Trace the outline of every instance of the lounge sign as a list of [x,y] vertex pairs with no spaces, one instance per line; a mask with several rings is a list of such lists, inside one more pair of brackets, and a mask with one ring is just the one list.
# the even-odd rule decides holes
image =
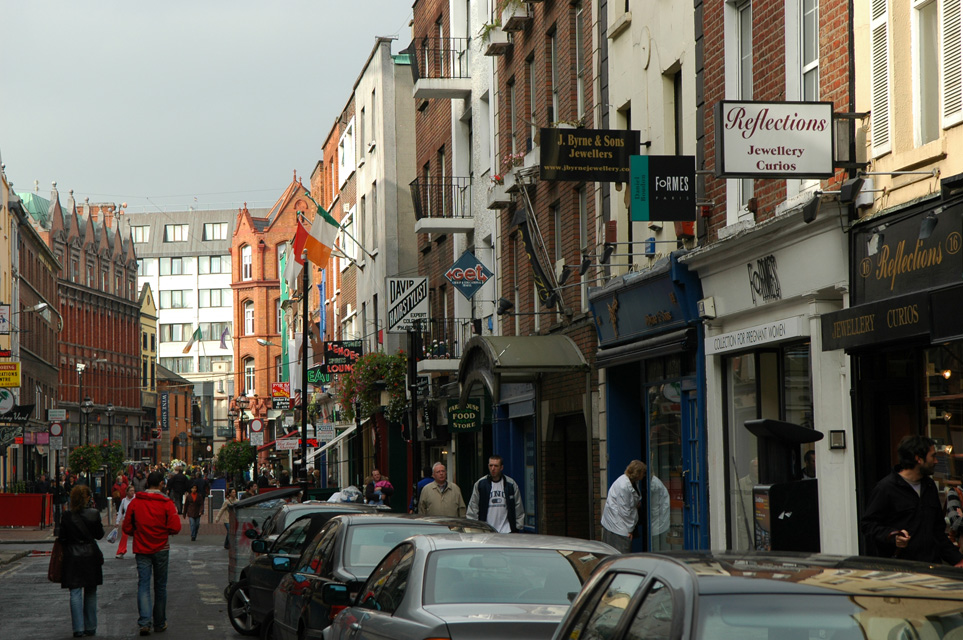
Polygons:
[[640,135],[638,131],[620,130],[575,129],[541,128],[540,133],[540,179],[545,180],[612,182],[629,182],[630,157],[639,153],[640,145]]
[[833,176],[832,102],[781,102],[719,101],[715,108],[716,152],[715,177],[734,178],[824,178]]

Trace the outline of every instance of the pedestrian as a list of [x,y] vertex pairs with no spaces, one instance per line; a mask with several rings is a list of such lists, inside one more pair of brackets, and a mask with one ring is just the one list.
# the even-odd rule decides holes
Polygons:
[[172,500],[179,515],[183,515],[183,498],[188,490],[188,477],[183,473],[184,469],[181,465],[175,469],[175,473],[171,475],[167,483],[167,489]]
[[447,481],[447,469],[443,463],[437,461],[432,468],[432,474],[434,481],[425,486],[421,494],[418,507],[418,514],[425,515],[456,517],[464,517],[466,513],[466,507],[463,497],[459,488],[455,483]]
[[367,504],[380,505],[386,504],[385,500],[394,494],[394,490],[393,485],[388,481],[387,477],[383,477],[379,469],[373,469],[365,488],[365,500]]
[[191,537],[191,541],[195,541],[199,531],[200,522],[200,518],[204,513],[204,497],[199,493],[197,485],[192,485],[190,491],[185,498],[185,505],[184,512],[189,521]]
[[259,489],[266,488],[270,487],[273,483],[268,467],[261,467],[261,472],[257,479],[257,486]]
[[52,493],[51,485],[47,478],[46,473],[41,473],[38,478],[36,485],[36,493],[46,494]]
[[61,523],[59,540],[63,548],[61,587],[70,590],[70,605],[73,633],[73,637],[94,636],[97,629],[97,586],[103,584],[102,566],[104,557],[96,541],[104,537],[104,531],[99,511],[92,507],[93,502],[90,488],[85,485],[77,485],[71,490],[69,511],[65,514]]
[[[229,510],[230,506],[235,504],[238,500],[237,491],[233,487],[227,490],[224,502],[218,511],[215,517],[215,523],[219,522],[222,516]],[[229,523],[225,521],[224,525],[226,532],[224,544],[224,548],[228,549],[230,545],[229,540],[230,530]]]
[[119,531],[119,537],[118,546],[115,559],[123,559],[127,552],[128,535],[123,531],[123,522],[130,504],[137,495],[132,484],[127,486],[127,492],[125,496],[122,500],[117,510],[117,514],[115,523]]
[[425,465],[422,470],[423,475],[422,479],[418,482],[413,493],[409,506],[409,513],[413,514],[417,513],[418,503],[420,499],[420,495],[424,487],[433,482],[431,466]]
[[638,521],[639,506],[641,502],[641,491],[638,483],[645,477],[646,464],[639,460],[632,460],[626,468],[624,473],[615,480],[609,489],[605,502],[601,519],[602,531],[602,541],[614,547],[622,553],[629,553]]
[[[123,526],[123,531],[134,538],[133,546],[138,569],[138,622],[141,637],[149,635],[152,629],[159,632],[167,630],[166,612],[167,586],[170,550],[169,537],[180,532],[181,524],[173,502],[161,493],[163,474],[153,471],[148,477],[148,489],[129,504]],[[151,596],[151,581],[154,587],[153,606]]]
[[899,558],[932,563],[946,562],[963,568],[963,555],[946,534],[946,521],[936,485],[932,478],[937,462],[934,440],[921,435],[911,435],[903,437],[897,448],[898,463],[890,474],[881,479],[872,492],[861,522],[863,533],[868,537],[870,555]]
[[146,476],[143,469],[138,468],[132,481],[132,485],[135,487],[135,492],[139,492],[147,490],[147,483]]
[[123,475],[118,475],[112,487],[111,495],[114,506],[115,512],[118,510],[121,502],[126,497],[128,484]]
[[491,455],[488,462],[489,473],[478,480],[474,485],[465,517],[489,523],[498,533],[515,533],[524,530],[525,512],[519,487],[515,481],[502,473],[504,465],[501,455]]

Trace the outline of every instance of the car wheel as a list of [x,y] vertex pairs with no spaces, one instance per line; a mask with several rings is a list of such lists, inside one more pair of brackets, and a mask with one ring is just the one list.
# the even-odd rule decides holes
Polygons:
[[274,627],[274,618],[273,614],[268,614],[266,618],[260,623],[260,640],[275,640]]
[[250,600],[248,595],[249,587],[248,579],[242,579],[233,585],[228,595],[228,614],[231,624],[237,632],[243,635],[257,635],[260,626],[252,619],[250,611]]

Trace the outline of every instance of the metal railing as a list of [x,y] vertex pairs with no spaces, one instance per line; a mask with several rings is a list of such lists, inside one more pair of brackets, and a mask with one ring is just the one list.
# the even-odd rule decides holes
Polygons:
[[468,318],[444,318],[440,319],[428,318],[427,327],[423,324],[421,333],[422,351],[421,359],[460,359],[465,345],[475,334],[473,325],[479,321]]
[[414,180],[410,183],[410,187],[416,219],[431,218],[468,218],[472,217],[471,200],[471,177],[448,177],[444,178],[422,177]]
[[407,50],[411,61],[412,80],[416,83],[421,79],[470,79],[469,58],[468,52],[469,38],[441,38],[421,37],[412,41]]

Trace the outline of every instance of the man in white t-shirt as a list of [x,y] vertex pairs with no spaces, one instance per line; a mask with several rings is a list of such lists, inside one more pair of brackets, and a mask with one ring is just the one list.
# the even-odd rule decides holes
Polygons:
[[524,529],[525,512],[518,483],[503,474],[503,458],[495,454],[489,458],[489,474],[476,481],[467,510],[466,517],[487,522],[500,533],[515,533]]

